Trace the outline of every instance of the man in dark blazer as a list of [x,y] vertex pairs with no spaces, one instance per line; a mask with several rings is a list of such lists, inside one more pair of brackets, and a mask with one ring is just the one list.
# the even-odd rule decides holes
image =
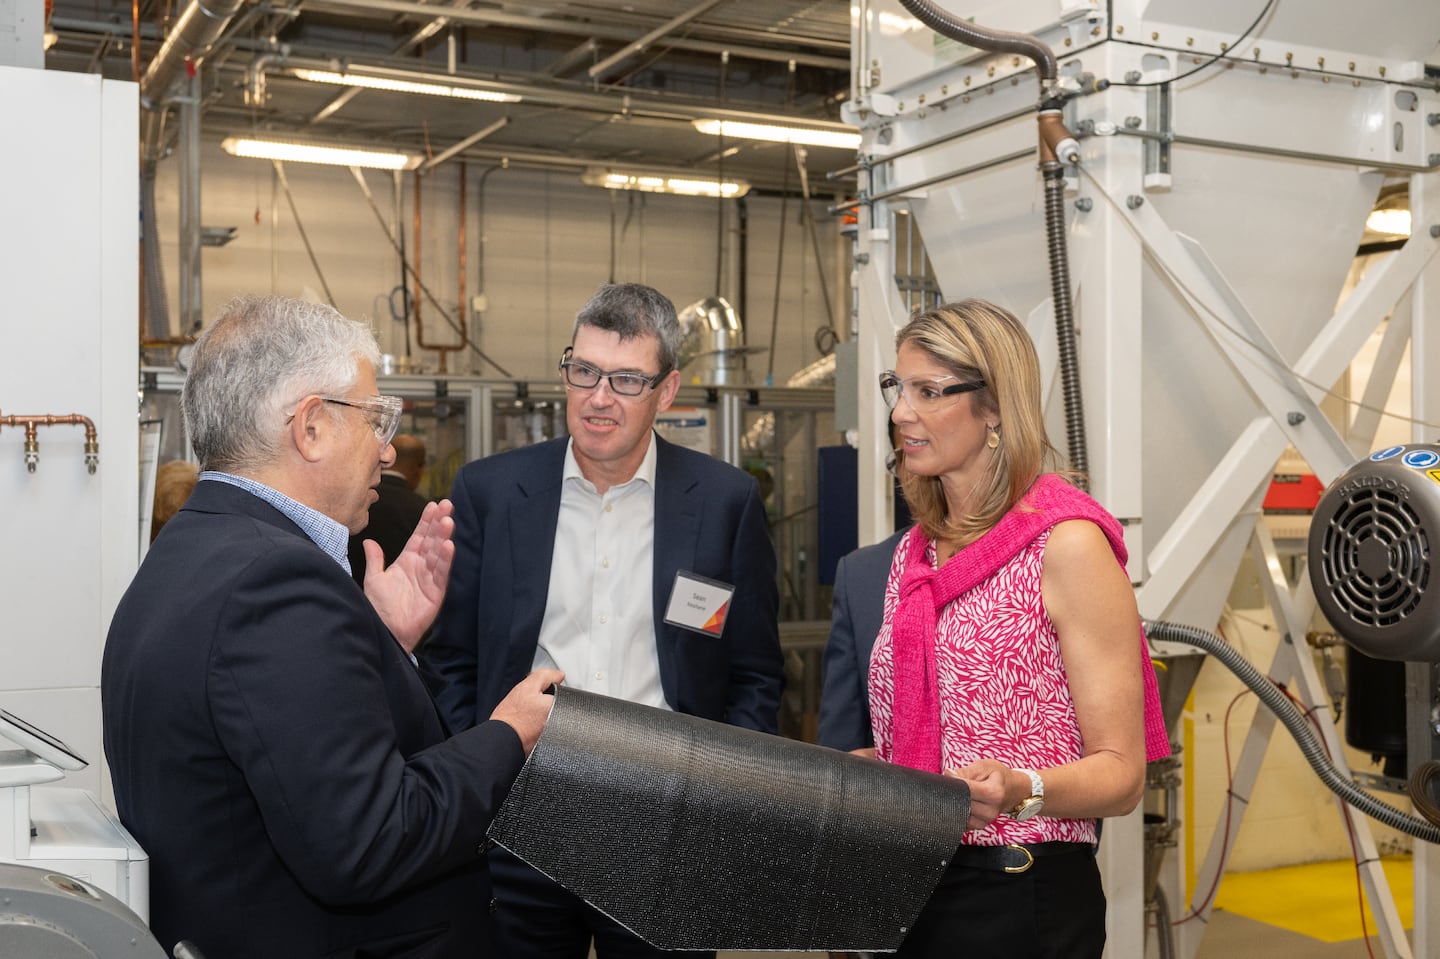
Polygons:
[[[101,681],[104,739],[120,819],[150,856],[151,927],[168,952],[188,939],[210,959],[277,957],[472,959],[490,955],[485,832],[549,714],[544,689],[564,676],[549,670],[524,678],[479,725],[447,740],[447,730],[409,653],[436,613],[453,554],[451,506],[432,503],[405,551],[390,568],[374,570],[363,593],[344,563],[347,533],[363,527],[400,413],[399,399],[378,396],[373,368],[379,357],[371,331],[324,306],[266,296],[234,301],[199,340],[181,397],[185,428],[203,469],[183,510],[164,527],[115,612],[104,653]],[[383,563],[372,543],[371,564]]]
[[[656,416],[673,402],[679,383],[676,361],[681,335],[672,302],[648,286],[624,284],[604,286],[578,314],[572,342],[562,358],[570,436],[469,463],[455,480],[456,555],[452,577],[436,627],[420,653],[448,682],[437,698],[458,729],[483,718],[506,686],[538,665],[562,668],[571,686],[766,732],[775,732],[783,679],[774,554],[756,481],[749,474],[705,455],[665,442],[652,431]],[[592,942],[600,959],[664,955],[501,849],[491,855],[497,899],[497,949],[509,959],[584,959]]]
[[363,586],[366,566],[363,544],[366,539],[374,540],[381,548],[386,566],[394,562],[418,525],[428,500],[416,492],[425,470],[426,450],[424,442],[416,436],[401,433],[393,437],[394,461],[390,467],[382,470],[379,484],[376,488],[378,498],[369,511],[369,521],[361,532],[350,537],[348,553],[353,578]]
[[895,550],[907,530],[900,530],[881,542],[855,550],[840,559],[837,565],[832,600],[832,626],[822,657],[822,686],[817,740],[820,745],[847,751],[874,747],[868,700],[868,672],[872,648],[883,621],[885,592]]

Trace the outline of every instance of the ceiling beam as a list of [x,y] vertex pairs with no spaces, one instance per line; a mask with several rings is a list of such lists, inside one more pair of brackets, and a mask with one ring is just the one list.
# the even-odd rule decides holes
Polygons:
[[[358,10],[411,16],[427,20],[441,16],[456,23],[508,27],[523,30],[629,42],[636,39],[634,32],[626,28],[559,18],[525,16],[491,8],[442,8],[412,0],[306,0],[305,9]],[[681,38],[674,38],[667,43],[673,49],[719,54],[727,51],[735,57],[777,62],[794,61],[798,64],[822,69],[849,70],[848,43],[838,45],[831,41],[790,35],[776,37],[789,43],[836,50],[837,55],[814,54],[792,48],[768,47]]]

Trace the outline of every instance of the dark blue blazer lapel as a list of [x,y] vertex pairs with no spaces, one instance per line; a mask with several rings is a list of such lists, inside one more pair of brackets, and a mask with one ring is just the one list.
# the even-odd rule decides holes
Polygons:
[[546,606],[563,482],[564,461],[568,440],[562,439],[548,443],[537,469],[513,477],[518,491],[508,517],[509,550],[513,573],[513,626],[507,633],[519,640],[507,653],[507,674],[528,673],[537,644]]
[[662,685],[672,706],[679,680],[675,649],[680,628],[666,624],[664,619],[675,581],[676,571],[693,569],[698,549],[703,493],[699,476],[686,468],[686,464],[675,453],[678,448],[656,435],[657,452],[655,497],[652,602]]

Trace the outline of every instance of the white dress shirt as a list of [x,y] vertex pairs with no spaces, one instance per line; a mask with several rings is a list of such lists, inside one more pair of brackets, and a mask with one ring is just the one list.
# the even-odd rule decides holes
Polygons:
[[633,478],[600,494],[581,472],[571,446],[567,448],[546,605],[533,667],[563,669],[568,686],[655,707],[668,708],[661,686],[653,609],[654,487],[657,449],[652,431],[646,455]]

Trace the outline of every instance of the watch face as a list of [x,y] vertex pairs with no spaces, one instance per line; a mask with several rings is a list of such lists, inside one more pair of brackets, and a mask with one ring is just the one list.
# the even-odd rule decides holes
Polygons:
[[1033,796],[1023,801],[1012,813],[1012,818],[1018,821],[1025,821],[1039,814],[1044,806],[1043,798]]

